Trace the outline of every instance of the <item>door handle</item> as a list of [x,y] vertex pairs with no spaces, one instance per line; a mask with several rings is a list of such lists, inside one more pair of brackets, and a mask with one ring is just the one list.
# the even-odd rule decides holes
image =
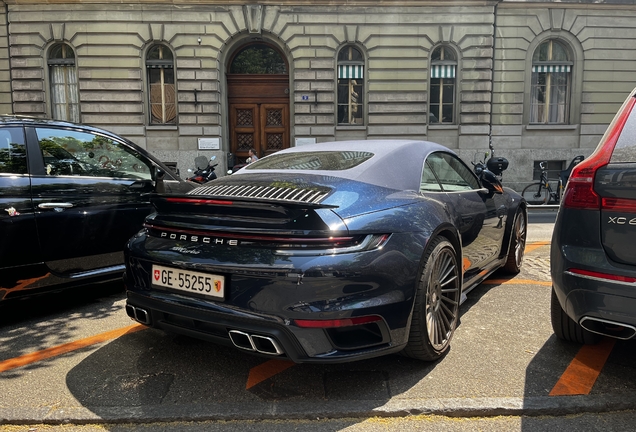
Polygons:
[[37,208],[44,209],[54,209],[57,211],[61,211],[64,209],[73,207],[73,203],[40,203]]

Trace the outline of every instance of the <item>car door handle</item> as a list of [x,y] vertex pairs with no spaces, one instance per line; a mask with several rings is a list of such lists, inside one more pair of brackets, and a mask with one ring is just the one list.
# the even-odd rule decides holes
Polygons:
[[133,190],[139,190],[149,188],[147,187],[152,186],[151,182],[150,182],[146,180],[142,180],[144,181],[136,181],[131,184],[130,184],[129,188]]
[[41,203],[37,206],[41,209],[61,209],[72,208],[74,204],[70,203]]

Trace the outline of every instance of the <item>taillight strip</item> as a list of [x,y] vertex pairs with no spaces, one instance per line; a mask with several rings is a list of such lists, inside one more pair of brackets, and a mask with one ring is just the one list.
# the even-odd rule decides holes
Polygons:
[[636,277],[632,277],[612,274],[593,271],[581,269],[574,268],[570,268],[564,273],[572,275],[600,281],[610,281],[618,283],[631,285],[636,284]]
[[631,199],[613,198],[602,198],[602,209],[605,210],[627,212],[636,213],[636,200]]
[[330,245],[335,246],[341,243],[349,243],[357,237],[351,236],[327,237],[286,237],[265,235],[261,235],[207,231],[193,230],[159,226],[148,223],[144,223],[144,228],[178,234],[213,237],[220,238],[226,238],[242,240],[263,241],[282,243],[313,244],[326,243]]

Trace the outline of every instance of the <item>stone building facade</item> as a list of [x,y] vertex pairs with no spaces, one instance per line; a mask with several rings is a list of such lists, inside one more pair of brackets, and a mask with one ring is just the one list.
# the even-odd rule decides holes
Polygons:
[[282,0],[272,1],[206,0],[132,0],[125,3],[102,0],[4,0],[0,18],[0,110],[5,113],[68,119],[103,127],[131,139],[163,160],[176,162],[181,172],[193,167],[195,155],[216,155],[224,166],[228,151],[242,159],[253,146],[261,156],[284,147],[315,141],[400,138],[436,141],[456,150],[467,163],[483,157],[491,142],[497,154],[511,161],[503,182],[518,189],[532,180],[539,160],[551,160],[551,169],[557,170],[578,154],[589,155],[629,91],[636,86],[636,3],[632,0],[443,0]]

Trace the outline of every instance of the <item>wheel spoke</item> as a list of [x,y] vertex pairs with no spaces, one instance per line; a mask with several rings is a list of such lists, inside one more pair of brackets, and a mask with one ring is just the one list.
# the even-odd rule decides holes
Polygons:
[[460,289],[458,268],[452,250],[443,249],[432,263],[426,296],[426,321],[429,340],[435,349],[440,350],[449,342],[458,311]]
[[520,266],[523,259],[525,249],[526,237],[526,224],[525,217],[521,214],[520,214],[516,224],[516,231],[515,235],[516,239],[515,252],[515,259],[518,267]]

